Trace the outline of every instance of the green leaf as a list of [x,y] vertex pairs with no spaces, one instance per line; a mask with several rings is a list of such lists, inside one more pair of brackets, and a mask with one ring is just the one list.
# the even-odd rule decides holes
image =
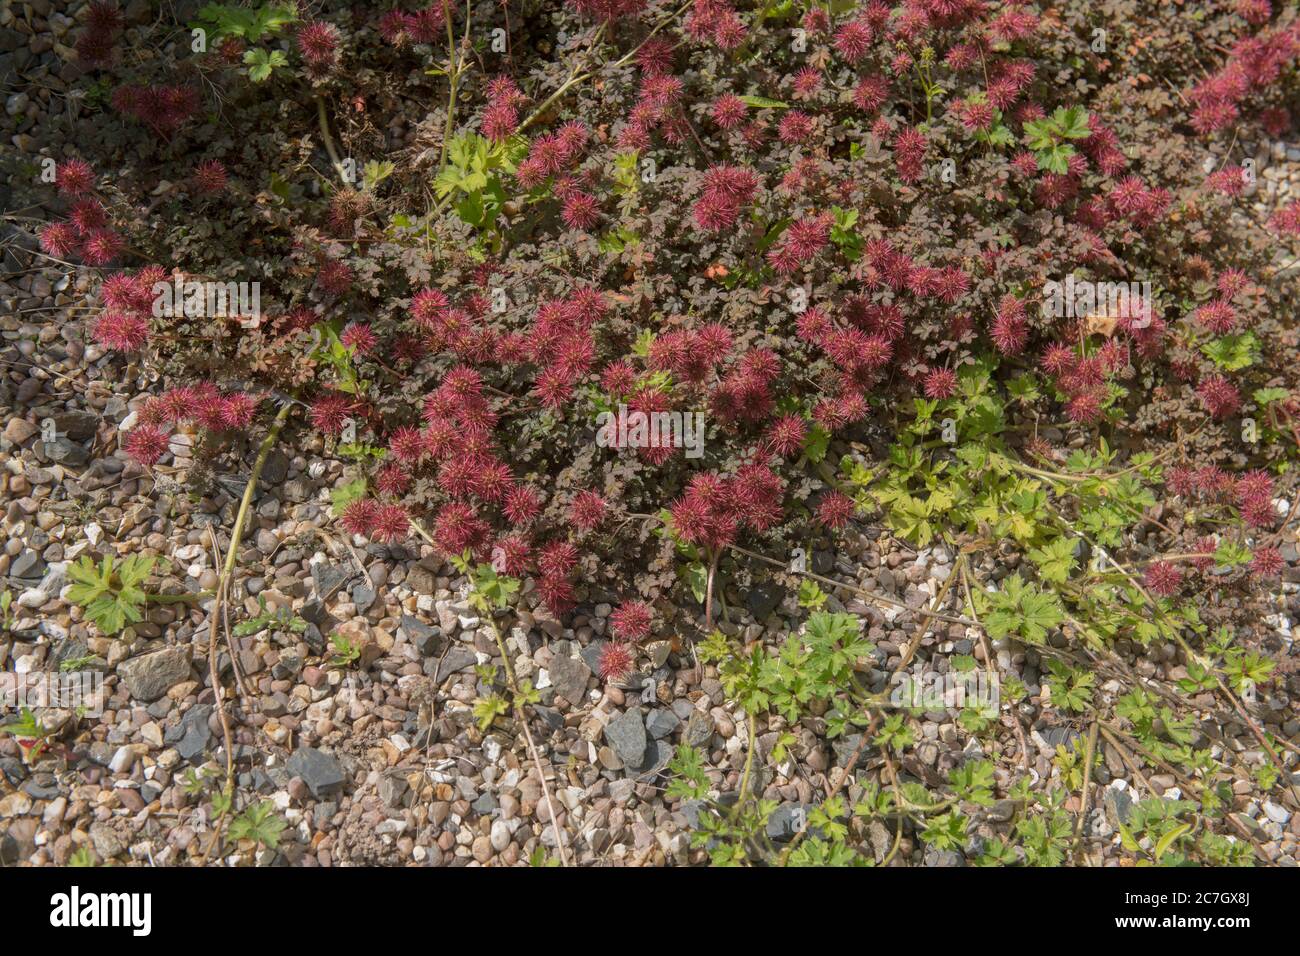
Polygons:
[[248,75],[253,82],[260,83],[269,78],[275,68],[287,66],[287,58],[283,51],[275,50],[268,52],[262,49],[245,50],[244,61],[249,67]]
[[1261,406],[1266,406],[1275,402],[1279,402],[1284,401],[1290,398],[1290,394],[1289,390],[1282,388],[1264,388],[1255,390],[1252,397],[1255,402]]
[[392,175],[395,170],[395,164],[389,161],[368,161],[363,168],[363,185],[366,190],[373,191],[377,185]]
[[1158,862],[1167,850],[1180,838],[1185,834],[1190,831],[1192,827],[1192,823],[1184,823],[1165,834],[1155,845],[1153,849],[1153,856]]
[[1239,334],[1223,336],[1205,343],[1201,346],[1202,352],[1220,368],[1226,371],[1236,371],[1254,364],[1259,358],[1259,348],[1257,340],[1252,332],[1247,331]]
[[1044,150],[1050,148],[1054,142],[1051,132],[1051,124],[1049,119],[1045,119],[1026,122],[1023,127],[1026,144],[1033,150]]
[[270,177],[268,187],[269,191],[279,199],[283,201],[289,199],[291,192],[291,188],[286,180],[277,173],[273,172]]
[[675,777],[669,784],[665,794],[669,799],[703,799],[708,795],[709,784],[701,754],[697,749],[685,743],[680,743],[668,768]]
[[788,108],[790,105],[782,101],[771,99],[756,95],[743,95],[739,97],[747,106],[754,108],[768,108],[781,109]]
[[131,556],[117,566],[111,556],[105,556],[98,568],[88,555],[83,555],[78,563],[68,567],[68,574],[75,581],[68,593],[69,600],[84,607],[86,615],[103,633],[112,637],[130,624],[137,623],[143,619],[143,607],[148,597],[138,586],[150,573],[157,561],[155,557]]
[[1075,563],[1074,554],[1074,542],[1064,536],[1039,548],[1029,551],[1027,556],[1038,568],[1040,577],[1050,583],[1061,584],[1067,581]]
[[216,33],[218,39],[230,36],[236,36],[255,42],[270,34],[276,34],[298,19],[295,7],[285,4],[267,4],[252,10],[221,4],[207,4],[197,12],[198,20]]
[[1075,150],[1069,144],[1057,144],[1046,150],[1036,153],[1039,168],[1060,175],[1066,175],[1069,170],[1068,159],[1075,154]]
[[705,601],[707,585],[707,569],[703,563],[697,561],[683,566],[679,575],[690,589],[696,601],[702,605]]
[[229,835],[235,840],[250,839],[271,849],[278,848],[281,833],[288,824],[275,813],[275,805],[270,801],[262,801],[247,809],[230,822]]
[[1121,822],[1118,826],[1121,836],[1121,842],[1123,847],[1130,852],[1141,853],[1141,848],[1134,836],[1127,826]]
[[331,501],[331,515],[338,517],[351,504],[365,496],[367,485],[365,478],[359,478],[338,487],[331,489],[330,493]]
[[828,597],[815,580],[805,578],[801,580],[798,596],[798,600],[801,607],[818,610],[826,603]]
[[1040,392],[1035,375],[1031,371],[1010,380],[1007,384],[1008,392],[1015,398],[1027,404],[1034,402],[1040,397]]
[[494,693],[488,697],[477,699],[473,705],[473,714],[481,731],[486,731],[497,717],[506,714],[509,710],[509,704],[500,694]]
[[1061,135],[1069,139],[1079,139],[1088,138],[1092,132],[1088,124],[1088,114],[1081,106],[1073,106],[1062,111],[1059,107],[1053,115],[1053,119],[1056,123]]
[[597,243],[598,248],[602,253],[611,254],[618,254],[628,247],[640,241],[640,235],[633,230],[623,226],[617,226],[599,237]]
[[1225,539],[1219,543],[1214,555],[1216,566],[1222,568],[1229,568],[1246,564],[1252,560],[1253,556],[1248,548]]
[[830,433],[818,424],[814,424],[809,430],[803,441],[803,452],[810,462],[817,463],[824,459],[831,437]]
[[1006,579],[1003,590],[991,593],[974,592],[981,595],[980,602],[987,602],[991,609],[982,620],[992,638],[1016,636],[1028,643],[1041,644],[1045,641],[1048,630],[1057,626],[1064,618],[1064,611],[1055,592],[1042,592],[1018,575]]

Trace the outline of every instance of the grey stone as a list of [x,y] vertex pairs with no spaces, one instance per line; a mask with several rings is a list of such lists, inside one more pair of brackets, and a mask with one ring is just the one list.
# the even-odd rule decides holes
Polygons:
[[322,625],[324,621],[330,617],[324,605],[320,600],[312,599],[304,603],[298,614],[304,620],[312,624],[318,625]]
[[210,744],[212,737],[208,722],[213,710],[212,705],[197,705],[190,708],[176,725],[167,728],[164,734],[164,743],[175,748],[183,760],[192,760],[202,755]]
[[432,595],[436,589],[436,577],[433,571],[418,564],[413,566],[408,570],[405,582],[413,591],[419,594]]
[[706,712],[694,710],[688,719],[684,735],[684,742],[693,747],[701,747],[708,743],[714,731],[714,722],[712,716]]
[[1014,814],[1016,806],[1015,802],[1011,800],[998,800],[987,810],[985,815],[987,820],[991,822],[1009,822],[1012,818]]
[[88,411],[78,410],[71,410],[58,413],[50,416],[54,422],[58,435],[65,436],[74,442],[84,442],[94,437],[101,419],[100,415]]
[[580,649],[579,653],[582,660],[585,662],[592,672],[597,672],[599,665],[600,653],[606,641],[596,641]]
[[89,831],[90,840],[95,851],[102,861],[111,860],[123,852],[124,847],[121,840],[110,824],[103,822],[96,822],[90,826]]
[[277,448],[270,452],[265,460],[259,481],[260,487],[269,489],[281,484],[287,477],[290,462],[288,456]]
[[27,770],[21,760],[15,757],[0,757],[0,775],[13,786],[17,786],[24,778]]
[[158,651],[138,656],[118,665],[117,672],[134,698],[146,702],[151,702],[164,696],[171,687],[190,677],[190,647],[170,647]]
[[627,768],[629,772],[635,775],[638,780],[646,780],[653,777],[662,771],[672,759],[674,750],[665,740],[651,740],[648,746],[643,760],[635,764],[629,763]]
[[39,585],[38,589],[51,596],[57,596],[67,582],[67,570],[68,562],[64,561],[50,563]]
[[632,707],[610,721],[605,728],[605,738],[625,764],[634,767],[641,766],[647,754],[647,739],[645,725],[639,708]]
[[765,582],[754,585],[750,588],[746,596],[746,602],[752,615],[758,622],[767,618],[783,600],[786,594],[785,589],[777,585]]
[[78,660],[89,656],[88,646],[83,642],[71,639],[64,639],[55,644],[50,654],[50,664],[52,668],[58,668],[66,660]]
[[808,806],[796,803],[784,803],[777,807],[769,817],[766,826],[766,833],[768,838],[776,842],[787,842],[806,826],[807,820]]
[[953,850],[938,850],[933,847],[927,847],[923,860],[923,866],[930,867],[959,867],[964,865],[965,859],[960,852]]
[[1122,789],[1112,786],[1105,789],[1103,797],[1103,807],[1106,818],[1111,825],[1116,827],[1120,824],[1128,824],[1134,802],[1132,796],[1127,788]]
[[386,807],[397,808],[401,806],[402,800],[408,789],[408,782],[400,776],[386,775],[380,781],[377,789],[380,798]]
[[658,708],[650,711],[646,718],[645,724],[647,732],[655,739],[667,738],[676,730],[680,723],[679,719],[668,709]]
[[304,663],[302,658],[295,653],[288,651],[280,652],[279,658],[272,668],[272,678],[279,680],[295,679],[302,670]]
[[579,703],[585,694],[587,683],[593,671],[579,658],[561,656],[553,660],[549,669],[550,678],[556,692],[572,703]]
[[1065,746],[1067,750],[1074,750],[1077,743],[1081,738],[1080,733],[1069,728],[1059,727],[1052,727],[1035,732],[1046,745],[1046,749],[1054,753],[1057,746]]
[[351,593],[351,600],[356,606],[359,612],[363,613],[369,609],[374,602],[377,596],[375,589],[368,584],[363,583],[353,587]]
[[681,810],[685,815],[688,827],[692,829],[698,829],[700,825],[700,818],[701,812],[707,809],[709,801],[697,799],[691,799],[683,802],[681,806]]
[[33,778],[25,782],[21,788],[22,792],[35,800],[53,800],[60,796],[64,791],[49,775],[41,775],[49,779],[44,781]]
[[300,478],[296,478],[286,482],[281,486],[283,498],[291,503],[301,503],[306,501],[311,497],[312,487],[308,482]]
[[403,614],[401,618],[400,629],[420,654],[426,656],[436,653],[438,649],[439,641],[442,632],[440,627],[429,625],[409,614]]
[[337,565],[326,561],[319,561],[311,565],[313,582],[317,596],[323,601],[336,592],[347,582],[351,575]]
[[440,680],[452,674],[471,669],[477,662],[477,656],[472,648],[463,645],[459,645],[450,649],[442,659],[440,667],[437,658],[429,658],[425,663],[426,674],[432,675],[436,669]]
[[22,858],[28,855],[25,851],[25,847],[20,846],[13,834],[7,830],[0,833],[0,865],[7,866],[16,866]]
[[629,778],[624,778],[612,782],[609,786],[609,792],[611,800],[616,804],[621,805],[628,803],[634,794],[635,790],[635,781]]
[[346,780],[346,776],[339,761],[333,756],[311,747],[299,747],[288,759],[286,768],[290,775],[298,777],[306,784],[316,798],[333,795],[341,790]]
[[1281,806],[1270,801],[1266,800],[1262,805],[1263,810],[1268,819],[1278,824],[1286,824],[1290,819],[1291,813]]
[[554,708],[542,706],[534,705],[531,709],[534,714],[542,719],[550,731],[555,731],[561,729],[564,723],[564,719],[562,714]]
[[14,559],[10,567],[9,574],[15,578],[34,580],[42,577],[46,569],[46,563],[35,550],[24,550]]
[[39,443],[37,447],[49,460],[77,468],[85,465],[89,460],[89,452],[86,447],[67,438],[61,437],[54,441]]

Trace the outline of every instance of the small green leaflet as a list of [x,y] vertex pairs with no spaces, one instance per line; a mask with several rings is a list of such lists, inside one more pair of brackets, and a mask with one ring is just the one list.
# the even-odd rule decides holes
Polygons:
[[342,514],[343,510],[355,501],[365,496],[366,488],[366,482],[364,478],[360,478],[339,487],[330,490],[331,502],[331,514],[336,517]]
[[1006,579],[1003,591],[984,594],[984,598],[991,609],[984,615],[984,623],[991,637],[997,638],[1015,636],[1030,644],[1041,644],[1045,641],[1048,630],[1057,626],[1065,617],[1059,599],[1054,592],[1043,592],[1017,575]]
[[648,329],[644,329],[638,335],[633,346],[633,351],[636,356],[643,358],[648,357],[650,347],[653,343],[655,339],[654,333]]
[[1035,153],[1040,169],[1059,175],[1066,175],[1069,170],[1068,160],[1075,154],[1074,148],[1068,144],[1057,144]]
[[1027,372],[1010,380],[1007,384],[1009,393],[1014,397],[1027,404],[1034,402],[1040,397],[1040,393],[1035,375],[1031,372]]
[[830,433],[820,426],[815,424],[808,432],[804,439],[803,445],[804,453],[809,461],[815,463],[821,462],[824,458],[827,450],[830,438]]
[[88,555],[83,555],[78,563],[69,565],[66,573],[76,582],[68,592],[69,599],[85,608],[87,617],[106,635],[115,635],[128,625],[140,622],[143,618],[143,609],[147,596],[139,586],[152,571],[157,559],[151,556],[130,556],[117,565],[111,556],[105,556],[98,568]]
[[1066,537],[1062,537],[1039,548],[1028,551],[1028,557],[1038,568],[1040,577],[1049,583],[1062,584],[1067,580],[1074,565],[1074,543]]
[[1089,137],[1091,133],[1088,123],[1088,114],[1080,106],[1066,108],[1057,108],[1051,117],[1024,123],[1024,137],[1028,146],[1035,153],[1039,168],[1058,174],[1068,173],[1068,159],[1075,154],[1075,148],[1067,141]]
[[1287,400],[1290,396],[1290,392],[1286,389],[1282,388],[1264,388],[1255,390],[1252,397],[1255,402],[1262,407],[1266,406],[1275,402],[1279,402]]
[[395,170],[395,164],[389,161],[370,161],[365,164],[363,171],[363,183],[366,190],[373,191],[377,185],[392,175]]
[[271,849],[277,849],[282,831],[287,827],[287,823],[276,814],[274,802],[267,800],[250,807],[231,821],[229,832],[231,838],[237,840],[250,839]]
[[788,108],[789,104],[781,101],[755,95],[744,95],[739,98],[748,106],[754,108],[768,108],[781,109]]
[[268,52],[261,49],[247,50],[244,55],[244,61],[249,67],[249,78],[256,83],[261,83],[268,79],[275,68],[287,66],[287,58],[283,51],[275,50]]
[[1249,332],[1224,336],[1202,344],[1202,352],[1220,368],[1226,371],[1236,371],[1254,364],[1258,357],[1259,350],[1257,341],[1253,333]]
[[1215,564],[1221,568],[1229,568],[1247,563],[1251,560],[1253,556],[1250,550],[1238,544],[1233,543],[1227,540],[1222,540],[1215,551]]
[[623,226],[617,226],[598,238],[598,248],[602,253],[611,254],[621,253],[624,249],[640,240],[639,236],[635,231]]
[[696,601],[702,605],[706,599],[707,570],[703,564],[697,561],[680,567],[680,575],[690,589]]
[[279,33],[284,27],[297,20],[297,12],[292,4],[269,4],[253,10],[223,4],[208,4],[199,10],[197,16],[200,21],[210,25],[218,37],[236,36],[254,42],[269,34]]

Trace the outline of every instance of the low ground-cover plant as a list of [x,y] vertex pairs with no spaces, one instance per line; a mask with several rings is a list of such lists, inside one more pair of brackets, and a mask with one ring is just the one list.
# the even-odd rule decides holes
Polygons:
[[[112,85],[76,155],[52,158],[57,214],[40,235],[46,253],[102,268],[91,335],[124,366],[162,369],[172,385],[143,404],[122,445],[147,467],[166,460],[175,431],[197,434],[201,456],[215,461],[251,430],[310,434],[356,467],[333,501],[340,527],[381,547],[423,538],[469,576],[488,614],[527,599],[565,616],[596,586],[626,595],[598,669],[607,680],[627,675],[665,594],[703,610],[698,650],[751,718],[770,710],[793,722],[816,700],[844,731],[873,723],[853,672],[868,647],[840,616],[819,610],[779,647],[738,648],[713,630],[724,580],[752,573],[752,558],[835,537],[872,516],[917,548],[943,541],[963,554],[963,612],[991,638],[1099,658],[1121,642],[1178,644],[1194,691],[1217,693],[1278,757],[1239,699],[1269,677],[1266,661],[1220,635],[1221,607],[1276,584],[1286,526],[1276,501],[1294,479],[1299,386],[1278,243],[1300,232],[1296,204],[1253,222],[1259,161],[1244,145],[1294,130],[1300,26],[1294,10],[1225,2],[1147,11],[1027,3],[765,4],[576,1],[387,9],[205,6],[194,25],[206,42],[141,59],[122,51],[162,43],[163,28],[127,28],[112,5],[95,3],[78,42],[91,83]],[[897,789],[863,811],[829,800],[796,860],[840,860],[847,816],[921,822],[938,850],[959,844],[967,777],[949,805]],[[262,307],[253,315],[196,305],[159,315],[159,289],[178,283],[258,282]],[[1033,796],[1039,812],[1016,823],[1021,859],[1060,863],[1069,822],[1055,797]],[[493,672],[475,714],[483,728],[526,707],[531,691]],[[1096,707],[1087,681],[1053,671],[1051,706],[1086,718]],[[1192,766],[1165,719],[1138,741],[1148,752]],[[1019,565],[992,590],[969,578],[987,556]],[[742,797],[731,827],[742,844],[765,814]],[[1186,833],[1159,831],[1151,860],[1178,859]],[[883,722],[881,747],[904,747],[905,727]]]
[[67,594],[69,600],[83,607],[86,617],[104,634],[112,636],[143,620],[147,603],[152,600],[157,603],[173,603],[195,600],[195,595],[183,594],[177,595],[147,592],[142,586],[154,571],[159,559],[151,556],[131,555],[120,561],[107,554],[97,563],[89,556],[83,555],[79,561],[68,565],[68,575],[74,582]]
[[[181,387],[148,404],[127,445],[146,464],[166,455],[168,430],[197,427],[216,435],[249,426],[276,388],[307,404],[306,422],[374,464],[367,496],[348,507],[344,526],[383,542],[406,538],[411,516],[427,520],[445,553],[504,551],[546,583],[539,591],[556,612],[571,604],[569,572],[545,574],[538,559],[567,537],[581,559],[608,550],[609,515],[673,508],[677,537],[702,549],[705,565],[739,537],[770,538],[810,519],[834,528],[850,516],[841,497],[796,479],[834,436],[849,436],[872,420],[884,396],[948,400],[960,377],[1007,378],[1021,405],[1059,421],[1122,426],[1127,415],[1153,428],[1198,404],[1216,422],[1248,412],[1244,396],[1264,389],[1259,418],[1292,393],[1269,378],[1268,348],[1277,302],[1258,235],[1240,242],[1229,213],[1248,188],[1248,170],[1225,154],[1208,177],[1201,161],[1215,156],[1191,135],[1159,143],[1122,138],[1128,110],[1145,105],[1148,125],[1187,123],[1173,104],[1139,104],[1104,83],[1109,65],[1069,22],[1024,5],[954,8],[862,6],[833,19],[821,8],[770,10],[737,48],[726,37],[739,11],[707,2],[681,10],[618,9],[620,55],[603,55],[613,20],[556,12],[581,66],[560,84],[577,102],[543,96],[549,77],[465,69],[462,38],[493,22],[478,9],[394,13],[370,24],[298,20],[291,9],[205,7],[199,18],[214,48],[184,59],[183,67],[255,107],[261,95],[228,69],[231,48],[257,42],[296,57],[320,104],[335,177],[321,183],[283,170],[274,136],[258,139],[240,165],[253,180],[237,187],[223,159],[205,158],[194,182],[205,206],[240,209],[225,239],[258,228],[249,267],[269,294],[266,315],[241,324],[203,315],[156,322],[153,287],[176,266],[201,277],[204,258],[128,270],[106,277],[96,334],[106,346],[204,368],[253,373],[263,392],[211,382]],[[424,57],[431,86],[457,75],[428,210],[411,207],[401,176],[382,156],[342,156],[323,102],[351,89],[347,58],[372,56],[376,33],[401,59]],[[1244,91],[1199,90],[1194,98],[1272,108],[1255,121],[1276,127],[1297,51],[1293,17],[1253,24],[1232,11],[1214,27],[1243,37],[1223,76],[1243,75]],[[702,411],[710,424],[703,461],[688,461],[674,444],[590,453],[593,419],[618,404],[644,414]],[[156,162],[223,150],[167,92],[125,75],[120,88],[153,90],[139,144],[159,151]],[[1082,283],[1121,277],[1152,289],[1134,314],[1110,314],[1102,301],[1055,317],[1035,290],[1076,274]],[[60,162],[54,177],[83,246],[113,219],[92,166],[80,159]],[[1045,79],[1054,64],[1079,77],[1084,102],[1054,102],[1062,85]],[[101,9],[85,35],[116,37],[121,19]],[[454,28],[450,50],[433,47],[435,21]],[[610,77],[597,97],[588,84],[594,72]],[[70,242],[50,242],[52,253],[77,254]],[[110,76],[129,72],[110,57]]]

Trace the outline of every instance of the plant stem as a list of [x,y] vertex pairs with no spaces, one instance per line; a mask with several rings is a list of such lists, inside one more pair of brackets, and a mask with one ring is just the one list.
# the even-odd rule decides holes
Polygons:
[[349,178],[347,174],[330,131],[325,104],[319,96],[315,98],[318,116],[318,122],[326,150],[337,175],[342,182],[347,183]]
[[1091,789],[1091,779],[1093,762],[1095,757],[1096,744],[1099,727],[1099,719],[1095,716],[1090,727],[1085,753],[1085,757],[1081,790],[1081,805],[1080,814],[1077,819],[1072,842],[1072,853],[1076,852],[1087,819]]
[[[462,63],[457,63],[454,29],[449,0],[442,0],[442,4],[447,33],[449,97],[438,171],[440,175],[446,164],[448,151],[454,128],[455,109]],[[468,33],[469,24],[467,15],[466,29]]]
[[560,856],[562,866],[566,867],[570,865],[563,833],[558,823],[558,818],[539,753],[533,740],[528,722],[528,716],[523,705],[519,701],[519,690],[504,642],[499,629],[492,619],[490,608],[485,615],[492,630],[498,649],[502,656],[503,663],[512,697],[512,705],[519,723],[523,730],[528,750],[537,770],[555,837],[557,850]]
[[[235,519],[230,543],[215,592],[213,612],[209,620],[208,664],[215,705],[221,717],[224,747],[226,752],[226,779],[224,789],[227,799],[226,809],[215,819],[212,839],[200,857],[199,864],[203,865],[220,839],[223,821],[233,801],[235,777],[234,771],[233,739],[229,716],[224,705],[216,650],[220,623],[224,621],[229,642],[229,623],[226,603],[230,581],[238,555],[238,548],[243,529],[262,469],[293,406],[286,402],[279,410],[259,449]],[[230,646],[232,665],[235,658],[234,647]]]
[[740,784],[739,797],[737,804],[738,809],[743,806],[749,790],[754,753],[756,746],[756,718],[752,712],[747,712],[748,743],[746,759]]
[[219,586],[224,582],[228,582],[237,560],[237,546],[264,465],[292,408],[292,404],[287,403],[281,406],[260,446],[236,516],[230,547],[227,553]]
[[712,608],[713,587],[718,563],[720,556],[720,551],[714,551],[710,558],[707,572],[705,602],[706,630],[711,632],[713,627]]
[[[568,79],[520,124],[515,132],[521,133],[544,115],[547,110],[571,88],[591,78],[595,74],[595,69],[588,72],[579,74],[579,67],[575,66]],[[690,1],[659,21],[643,41],[630,51],[611,64],[601,64],[617,67],[627,62],[652,38],[662,29],[683,14],[695,0]],[[603,24],[598,30],[593,40],[593,44],[598,43],[603,35],[605,28]]]

